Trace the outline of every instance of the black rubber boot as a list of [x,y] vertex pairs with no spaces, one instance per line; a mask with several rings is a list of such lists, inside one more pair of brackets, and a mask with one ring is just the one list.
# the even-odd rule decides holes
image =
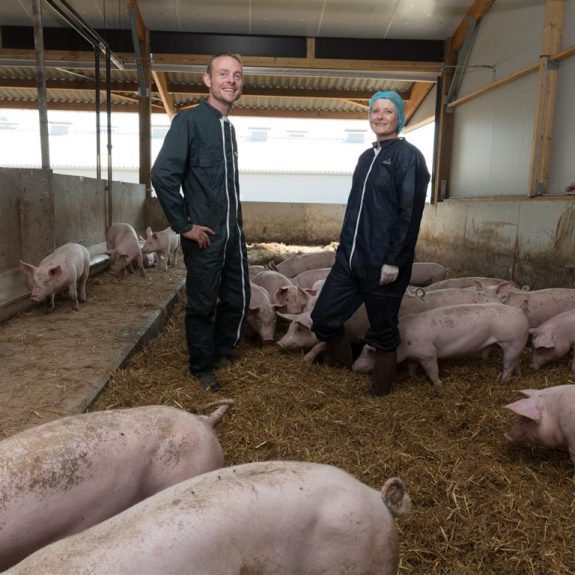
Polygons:
[[351,368],[353,361],[352,350],[348,335],[344,335],[340,340],[326,342],[326,350],[330,360],[331,365],[338,366],[342,366],[347,368]]
[[211,391],[215,392],[221,390],[221,383],[217,379],[214,374],[212,370],[207,370],[199,372],[193,374],[196,378],[204,390]]
[[374,367],[371,378],[371,387],[368,392],[369,395],[376,396],[388,395],[392,389],[392,383],[396,372],[397,360],[396,350],[388,352],[380,350],[376,350]]

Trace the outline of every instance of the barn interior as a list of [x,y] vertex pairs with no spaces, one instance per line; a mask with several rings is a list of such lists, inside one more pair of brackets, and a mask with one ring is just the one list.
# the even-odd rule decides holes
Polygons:
[[[181,290],[186,273],[182,263],[166,273],[150,269],[147,283],[135,274],[118,283],[106,274],[105,231],[112,221],[130,221],[139,232],[168,225],[150,188],[150,127],[153,114],[176,115],[207,94],[201,78],[209,55],[222,49],[242,53],[247,87],[233,114],[293,118],[365,118],[368,98],[378,89],[396,89],[407,102],[406,133],[434,121],[436,138],[430,203],[425,206],[416,259],[443,263],[454,273],[504,277],[531,288],[574,287],[573,174],[575,59],[575,0],[380,1],[344,2],[291,0],[278,4],[265,1],[193,3],[151,0],[20,0],[0,5],[0,109],[38,109],[44,165],[37,169],[0,168],[0,346],[4,436],[74,412],[161,403],[197,410],[211,398],[185,374]],[[569,573],[575,570],[571,468],[568,455],[536,449],[509,451],[500,439],[513,420],[501,407],[517,398],[516,390],[575,382],[564,361],[541,371],[530,370],[527,349],[521,373],[506,384],[496,382],[501,358],[451,360],[441,365],[445,388],[438,395],[423,375],[402,374],[393,395],[383,401],[364,398],[365,376],[321,365],[306,365],[300,357],[242,342],[240,362],[223,372],[225,396],[237,401],[234,410],[218,431],[229,464],[268,459],[304,459],[339,465],[375,488],[390,475],[404,478],[414,501],[414,514],[398,523],[401,542],[400,573]],[[337,239],[345,205],[244,203],[245,236],[255,245],[272,244],[266,257],[286,257],[285,245],[324,247]],[[91,251],[93,274],[88,287],[89,302],[76,314],[64,299],[50,317],[29,301],[30,289],[19,269],[19,260],[35,262],[66,241],[79,241]],[[50,169],[46,116],[50,110],[100,111],[104,170],[95,180],[58,175]],[[114,180],[113,156],[106,158],[106,127],[111,116],[118,111],[138,113],[140,129],[140,185]]]

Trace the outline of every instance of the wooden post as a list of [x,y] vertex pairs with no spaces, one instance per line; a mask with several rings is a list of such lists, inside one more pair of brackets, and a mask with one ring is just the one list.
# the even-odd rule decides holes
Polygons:
[[531,156],[529,184],[529,197],[543,195],[547,190],[549,179],[549,169],[551,150],[552,132],[558,77],[558,63],[551,60],[551,55],[560,50],[564,11],[564,0],[546,0],[543,35],[542,50],[539,63],[539,80],[537,90],[536,107]]
[[440,88],[436,96],[440,102],[439,125],[435,127],[438,130],[435,179],[432,202],[436,203],[444,200],[448,194],[448,185],[450,172],[453,131],[453,111],[447,108],[447,99],[454,72],[453,66],[456,64],[456,56],[451,48],[452,44],[450,38],[446,42],[444,63],[445,65],[442,76],[442,80],[438,85]]

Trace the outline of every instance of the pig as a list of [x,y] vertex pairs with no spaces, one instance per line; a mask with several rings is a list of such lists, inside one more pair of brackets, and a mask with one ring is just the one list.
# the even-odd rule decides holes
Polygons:
[[266,269],[263,265],[258,265],[252,264],[248,266],[249,268],[249,273],[250,281],[252,281],[255,276]]
[[109,255],[111,260],[110,267],[110,272],[118,278],[122,275],[126,276],[126,270],[132,271],[132,262],[136,261],[142,277],[147,277],[143,263],[142,253],[136,232],[130,224],[124,223],[115,223],[106,231],[106,238],[107,248],[105,253]]
[[301,313],[311,295],[301,288],[295,285],[291,279],[279,272],[270,270],[265,270],[254,276],[252,283],[265,288],[270,295],[272,303],[277,304],[277,309],[285,313],[294,314]]
[[[535,328],[531,328],[530,332],[533,351],[532,355],[531,368],[538,369],[550,361],[561,358],[575,348],[575,309],[571,309],[564,312],[557,314]],[[570,363],[570,371],[575,374],[575,358]]]
[[116,514],[160,490],[198,474],[222,467],[224,460],[222,449],[214,432],[214,426],[220,422],[233,401],[221,400],[209,416],[194,415],[183,410],[161,405],[89,413],[62,418],[24,431],[0,441],[0,481],[2,497],[0,508],[0,569],[4,570],[41,547],[61,538],[83,530]]
[[157,253],[160,264],[163,262],[162,270],[168,271],[168,264],[172,266],[176,264],[177,257],[180,245],[180,236],[169,227],[157,232],[153,232],[151,227],[147,227],[146,232],[146,239],[142,251],[143,254],[152,253]]
[[397,477],[389,478],[378,491],[339,468],[324,464],[296,461],[263,461],[227,467],[190,479],[168,488],[112,518],[83,532],[41,549],[8,571],[4,575],[51,575],[62,572],[89,575],[129,574],[228,575],[244,573],[263,575],[396,575],[399,564],[399,540],[394,519],[411,513],[411,500],[403,482]]
[[331,268],[319,268],[321,269],[307,270],[292,278],[292,282],[302,288],[312,288],[313,284],[317,281],[325,279],[331,270]]
[[28,276],[32,284],[31,301],[41,302],[48,298],[48,311],[53,312],[55,308],[55,294],[67,288],[72,303],[72,307],[75,311],[79,311],[79,301],[87,302],[86,285],[90,269],[90,255],[87,248],[77,243],[70,242],[58,247],[41,261],[38,267],[20,260],[20,269]]
[[323,250],[323,251],[301,254],[289,257],[277,264],[272,261],[267,265],[271,270],[279,272],[290,278],[294,277],[303,272],[308,270],[331,267],[335,261],[335,252],[331,250]]
[[[426,293],[434,290],[450,288],[464,288],[477,287],[479,282],[484,286],[497,285],[507,280],[497,278],[483,277],[468,276],[466,277],[459,277],[449,278],[435,282],[430,285],[426,286]],[[518,287],[514,283],[513,286]]]
[[506,382],[514,372],[519,373],[520,357],[529,336],[528,317],[519,309],[499,303],[478,303],[476,304],[462,304],[437,308],[422,312],[402,316],[399,323],[401,343],[397,349],[397,362],[408,361],[419,363],[423,368],[435,387],[442,386],[438,371],[438,359],[466,355],[478,352],[496,343],[503,350],[503,365],[501,381]]
[[428,293],[426,289],[419,288],[413,292],[406,292],[403,296],[399,312],[399,316],[428,310],[449,305],[454,305],[468,303],[500,303],[499,297],[495,294],[477,290],[471,290],[463,288],[449,288],[438,290],[434,290]]
[[247,322],[255,331],[261,339],[264,344],[269,344],[274,342],[277,318],[274,306],[271,301],[269,294],[266,289],[250,281],[251,294],[247,318]]
[[[291,322],[286,333],[276,342],[282,351],[312,350],[303,358],[308,362],[312,362],[326,347],[324,342],[320,342],[314,333],[311,329],[312,323],[310,312],[306,312],[299,314],[290,314],[278,313],[279,316]],[[362,304],[344,324],[345,333],[351,343],[362,341],[369,324],[365,305]]]
[[575,465],[575,385],[566,384],[546,388],[541,390],[527,389],[520,391],[524,398],[503,407],[518,415],[519,419],[513,426],[510,431],[504,434],[505,441],[513,445],[534,444],[549,448],[566,448],[572,461]]
[[512,282],[504,282],[496,286],[494,292],[500,299],[502,303],[521,309],[526,315],[529,321],[529,328],[536,328],[552,317],[567,310],[575,308],[575,289],[565,288],[552,288],[530,291],[513,290],[513,286]]
[[427,286],[435,282],[442,281],[447,277],[448,271],[443,265],[433,262],[415,262],[412,266],[412,270],[409,285],[420,286]]
[[[155,252],[146,253],[142,253],[143,264],[145,268],[154,267],[156,266],[157,256]],[[141,250],[146,242],[139,234],[138,236],[138,242]]]

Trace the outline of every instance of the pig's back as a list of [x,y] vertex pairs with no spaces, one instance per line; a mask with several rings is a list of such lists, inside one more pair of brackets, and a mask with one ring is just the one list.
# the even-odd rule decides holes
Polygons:
[[[20,575],[58,572],[65,565],[68,572],[89,574],[128,573],[150,574],[171,573],[214,575],[233,574],[252,569],[263,575],[299,575],[323,572],[335,575],[348,573],[349,563],[354,565],[353,573],[395,573],[398,557],[398,542],[393,520],[379,493],[342,471],[325,465],[286,461],[253,463],[221,469],[183,482],[156,494],[115,517],[84,532],[41,550],[7,573]],[[340,561],[342,552],[348,561]],[[358,552],[349,560],[348,554]]]

